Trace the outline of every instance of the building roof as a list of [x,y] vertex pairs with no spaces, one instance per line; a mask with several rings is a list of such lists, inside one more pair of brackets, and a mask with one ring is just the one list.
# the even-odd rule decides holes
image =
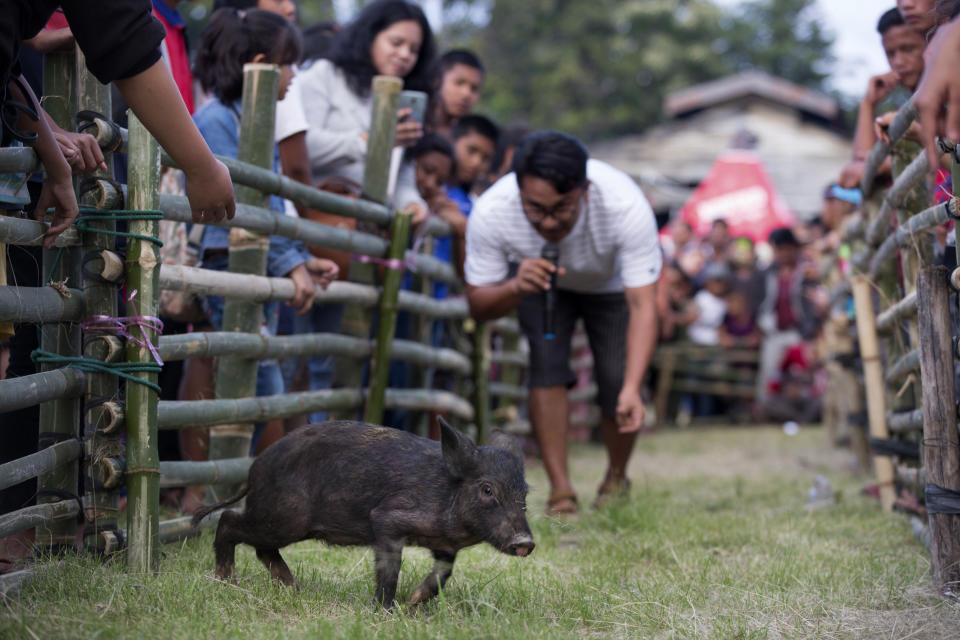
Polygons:
[[837,118],[839,114],[839,106],[834,99],[827,95],[759,71],[749,71],[690,87],[670,94],[666,97],[664,108],[670,116],[675,117],[751,96],[763,98],[829,120]]

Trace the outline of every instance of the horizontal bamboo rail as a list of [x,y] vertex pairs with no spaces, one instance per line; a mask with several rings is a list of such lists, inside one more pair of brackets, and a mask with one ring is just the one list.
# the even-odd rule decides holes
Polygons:
[[523,367],[528,366],[529,358],[525,353],[509,351],[510,352],[500,351],[491,352],[490,360],[492,364],[509,365]]
[[77,289],[66,289],[66,296],[51,287],[28,287],[0,286],[0,322],[27,323],[52,323],[78,321],[82,319],[84,312],[82,293]]
[[[200,295],[215,295],[259,302],[271,300],[285,302],[293,299],[294,287],[290,278],[272,278],[208,270],[177,265],[163,265],[160,270],[160,285],[163,289],[195,292]],[[468,311],[465,300],[452,298],[441,300],[409,291],[401,291],[398,300],[398,309],[419,313],[436,318],[465,318]],[[379,299],[379,290],[371,286],[337,281],[324,290],[318,288],[314,304],[332,303],[350,303],[365,307],[375,306]]]
[[0,490],[2,490],[51,471],[62,465],[79,459],[83,451],[83,444],[78,440],[69,440],[67,441],[59,442],[45,449],[10,462],[0,465]]
[[895,362],[888,366],[885,376],[885,382],[889,385],[896,385],[913,372],[918,371],[920,366],[920,353],[918,348],[908,352]]
[[5,147],[0,149],[0,173],[32,173],[40,170],[42,166],[36,153],[32,147]]
[[894,212],[897,207],[903,204],[903,200],[914,186],[925,178],[929,169],[926,154],[919,154],[903,171],[897,178],[886,194],[879,213],[869,224],[866,234],[867,241],[872,246],[878,245],[887,235]]
[[66,520],[76,517],[80,512],[80,507],[75,500],[63,500],[55,502],[46,503],[32,506],[0,516],[0,538],[12,535],[12,534],[56,521]]
[[[497,382],[491,381],[489,385],[489,394],[494,397],[518,401],[526,400],[528,393],[528,388],[501,382]],[[592,383],[580,388],[576,388],[569,391],[567,395],[569,403],[579,403],[591,401],[597,396],[597,389],[596,384]]]
[[911,99],[900,108],[887,130],[890,142],[878,141],[868,155],[860,187],[865,196],[870,195],[876,173],[889,153],[891,148],[904,134],[911,124],[917,117],[917,111]]
[[921,408],[909,411],[901,412],[887,412],[887,421],[888,427],[891,433],[904,433],[915,432],[922,429],[923,423],[923,417]]
[[[38,246],[42,244],[45,234],[50,225],[46,223],[24,218],[17,218],[0,214],[0,243],[9,245]],[[70,227],[57,237],[54,243],[54,247],[80,246],[80,235],[75,227]]]
[[519,324],[519,321],[514,317],[503,317],[488,323],[490,327],[491,331],[518,336],[522,334]]
[[[269,169],[261,168],[235,159],[217,155],[216,157],[227,166],[234,183],[250,187],[266,194],[276,195],[298,204],[330,213],[368,222],[372,222],[382,226],[387,225],[394,215],[386,206],[365,200],[348,198],[311,187],[276,173]],[[166,152],[161,152],[162,165],[179,168]]]
[[[158,428],[167,430],[223,424],[249,423],[296,416],[312,412],[328,410],[348,410],[360,407],[364,399],[364,392],[358,389],[329,389],[313,391],[247,398],[215,400],[183,401],[160,401],[158,411]],[[472,421],[474,412],[471,404],[450,392],[431,390],[406,390],[388,389],[386,393],[386,407],[396,409],[449,411],[458,418]]]
[[877,316],[877,328],[878,332],[885,333],[893,330],[899,322],[903,321],[908,318],[915,318],[917,313],[917,301],[915,292],[912,292]]
[[910,247],[916,235],[926,232],[933,228],[946,222],[951,218],[956,216],[956,202],[952,200],[931,207],[911,217],[906,224],[899,227],[885,238],[870,260],[869,271],[871,278],[876,278],[881,268],[891,260],[898,249]]
[[180,487],[189,485],[240,484],[245,481],[254,458],[242,458],[201,461],[160,461],[159,467],[161,474],[159,488]]
[[0,413],[16,410],[40,404],[51,400],[78,397],[84,393],[86,378],[83,372],[73,368],[63,368],[20,377],[0,380]]
[[[202,357],[237,356],[259,359],[276,358],[280,359],[316,355],[331,355],[354,358],[370,357],[372,346],[369,340],[339,334],[321,333],[274,337],[238,332],[202,332],[200,333],[163,336],[159,339],[158,352],[165,362]],[[468,376],[472,370],[469,358],[452,349],[430,347],[417,342],[405,340],[394,340],[391,353],[391,359],[413,362],[418,365],[448,369]]]

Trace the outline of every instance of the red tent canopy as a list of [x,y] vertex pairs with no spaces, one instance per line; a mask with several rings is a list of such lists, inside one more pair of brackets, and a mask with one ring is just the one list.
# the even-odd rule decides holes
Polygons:
[[756,242],[766,242],[771,230],[779,227],[792,226],[795,222],[794,216],[777,192],[758,157],[753,153],[745,151],[730,151],[719,156],[709,173],[680,211],[681,218],[689,223],[698,235],[706,234],[714,220],[722,219],[727,222],[732,236],[748,236]]

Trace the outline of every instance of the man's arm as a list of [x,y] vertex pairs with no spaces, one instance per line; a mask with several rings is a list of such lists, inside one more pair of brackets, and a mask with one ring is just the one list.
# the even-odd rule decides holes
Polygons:
[[481,322],[495,319],[504,316],[518,306],[525,296],[549,290],[552,271],[557,270],[557,276],[565,274],[565,269],[555,267],[550,261],[540,258],[528,258],[521,262],[516,276],[503,282],[491,285],[475,286],[467,284],[466,288],[471,317]]
[[643,427],[645,410],[641,396],[641,388],[644,376],[651,360],[657,340],[656,286],[652,283],[641,287],[631,287],[624,289],[629,311],[629,320],[626,339],[626,349],[624,379],[617,403],[617,419],[620,433],[630,433],[638,431]]
[[854,138],[854,160],[865,159],[877,140],[873,126],[876,106],[891,93],[898,83],[896,73],[890,72],[871,77],[868,82],[867,90],[859,106]]

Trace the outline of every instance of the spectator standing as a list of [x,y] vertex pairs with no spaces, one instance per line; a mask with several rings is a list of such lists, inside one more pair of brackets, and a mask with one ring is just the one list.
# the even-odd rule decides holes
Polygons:
[[[575,512],[578,508],[567,470],[567,438],[569,427],[567,386],[577,381],[569,366],[570,342],[576,320],[583,319],[593,353],[602,415],[601,429],[610,465],[597,494],[596,506],[628,491],[627,467],[636,435],[645,423],[641,387],[657,338],[655,284],[660,274],[661,256],[653,211],[632,179],[604,163],[590,159],[578,140],[556,131],[541,131],[525,137],[514,154],[513,174],[505,176],[479,198],[468,221],[465,275],[471,315],[479,320],[493,319],[515,309],[531,348],[529,373],[531,421],[552,487],[546,511],[552,516]],[[554,336],[544,336],[544,295],[556,273]],[[541,257],[546,242],[559,247],[559,267]],[[511,261],[517,268],[511,277]]]

